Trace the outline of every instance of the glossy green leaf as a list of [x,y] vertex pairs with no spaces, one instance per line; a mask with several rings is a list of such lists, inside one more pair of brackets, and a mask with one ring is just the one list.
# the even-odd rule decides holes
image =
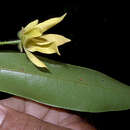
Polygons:
[[40,57],[41,61],[42,59],[48,67],[49,71],[43,70],[45,69],[40,69],[35,66],[29,61],[24,53],[6,52],[1,52],[0,55],[0,91],[6,92],[12,94],[29,99],[45,104],[53,106],[72,110],[88,112],[97,112],[112,111],[125,110],[130,108],[130,87],[104,74],[91,69],[81,67],[67,64],[65,64]]

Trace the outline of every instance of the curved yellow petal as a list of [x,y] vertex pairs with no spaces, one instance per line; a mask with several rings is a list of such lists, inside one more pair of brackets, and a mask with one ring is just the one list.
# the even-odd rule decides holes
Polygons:
[[35,44],[42,46],[51,44],[51,43],[55,41],[53,40],[47,40],[46,36],[44,39],[44,36],[39,36],[41,37],[38,37],[31,39]]
[[42,37],[51,42],[51,41],[56,43],[57,46],[59,46],[71,41],[71,40],[61,35],[55,34],[46,34],[42,36],[40,37]]
[[26,46],[27,43],[28,45],[28,41],[36,37],[42,36],[41,35],[41,34],[39,30],[40,29],[34,29],[31,31],[26,35],[24,35],[24,39],[22,41],[24,46]]
[[26,36],[25,34],[26,38],[30,39],[41,36],[41,34],[40,30],[35,28],[36,29],[31,30]]
[[29,46],[26,47],[27,50],[31,52],[37,52],[35,51],[47,54],[50,54],[57,53],[59,56],[60,54],[56,44],[52,42],[53,43],[49,43],[48,45],[39,46],[35,45],[34,46],[32,42],[32,46],[30,43]]
[[35,37],[37,38],[33,38],[32,41],[33,42],[38,45],[42,45],[40,46],[44,45],[48,45],[52,43],[52,42],[45,39],[46,38],[39,37]]
[[47,41],[42,43],[42,41],[36,42],[35,40],[31,39],[27,41],[25,45],[24,43],[23,46],[26,50],[26,48],[29,49],[35,47],[39,47],[43,48],[46,47],[44,48],[50,47],[53,42],[51,42]]
[[52,43],[51,41],[48,41],[44,42],[36,42],[36,44],[40,46],[44,46],[48,45]]
[[49,29],[62,21],[66,15],[66,12],[63,16],[49,19],[37,25],[36,24],[36,28],[39,28],[41,32],[42,33],[48,30]]
[[42,67],[47,68],[47,66],[35,56],[30,52],[26,50],[25,51],[26,53],[28,58],[30,59],[32,63],[36,65],[38,67]]
[[38,43],[42,43],[47,42],[47,40],[43,38],[39,37],[36,37],[32,39],[33,42]]
[[24,29],[24,33],[28,33],[29,32],[38,24],[38,20],[36,20],[32,22],[27,25]]

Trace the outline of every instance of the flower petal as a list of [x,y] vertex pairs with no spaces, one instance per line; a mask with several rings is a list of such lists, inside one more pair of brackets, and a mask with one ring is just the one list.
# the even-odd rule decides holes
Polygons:
[[40,29],[34,29],[31,31],[26,35],[25,34],[23,40],[22,38],[23,46],[27,46],[25,45],[29,43],[28,41],[29,41],[34,38],[37,37],[41,36],[41,34],[39,30]]
[[42,67],[47,68],[47,66],[35,56],[30,52],[25,49],[25,51],[27,55],[27,56],[31,61],[31,62],[37,66],[38,67]]
[[53,42],[47,41],[45,42],[36,42],[36,44],[40,46],[44,46],[45,44],[45,46],[51,44]]
[[40,46],[44,45],[48,45],[52,43],[52,42],[49,41],[44,38],[40,37],[37,37],[30,40],[33,40],[31,41],[38,45],[42,45]]
[[51,44],[53,41],[54,40],[51,40],[49,41],[42,36],[39,36],[41,37],[37,37],[30,40],[33,40],[31,41],[38,45],[42,46]]
[[38,24],[38,20],[36,20],[32,22],[27,25],[24,29],[24,33],[28,33],[29,32]]
[[61,35],[53,34],[46,34],[42,36],[40,37],[42,37],[51,42],[51,41],[56,43],[57,46],[59,46],[71,41],[71,40]]
[[36,24],[36,28],[39,28],[41,32],[42,33],[48,30],[49,29],[62,21],[66,15],[66,12],[63,16],[49,19],[37,25]]
[[27,39],[30,39],[41,36],[41,33],[39,29],[36,28],[32,30],[26,35],[25,35]]
[[26,47],[27,50],[32,52],[36,52],[35,51],[47,54],[50,54],[57,53],[59,56],[60,54],[56,44],[53,42],[51,43],[50,43],[47,45],[45,45],[39,46],[35,44],[34,46],[33,42],[31,46],[31,44],[27,44],[30,45]]

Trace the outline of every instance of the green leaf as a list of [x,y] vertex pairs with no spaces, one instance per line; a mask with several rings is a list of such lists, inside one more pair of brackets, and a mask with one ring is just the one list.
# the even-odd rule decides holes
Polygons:
[[0,55],[0,91],[5,92],[12,94],[29,99],[45,104],[66,109],[87,112],[99,112],[112,111],[125,110],[130,108],[130,87],[104,74],[91,69],[81,67],[67,64],[65,64],[44,58],[40,57],[40,59],[44,61],[48,67],[50,71],[47,71],[40,69],[35,66],[29,61],[24,53],[6,52],[1,52]]

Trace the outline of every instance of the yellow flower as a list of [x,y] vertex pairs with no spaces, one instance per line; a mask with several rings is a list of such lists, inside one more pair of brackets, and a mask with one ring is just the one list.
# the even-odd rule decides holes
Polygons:
[[36,20],[30,23],[24,28],[23,27],[19,33],[19,37],[21,41],[20,45],[19,43],[19,48],[22,53],[23,49],[24,49],[27,56],[31,61],[34,64],[39,67],[46,67],[46,65],[35,56],[32,52],[39,52],[49,54],[58,53],[56,54],[60,55],[58,48],[58,46],[63,45],[63,44],[71,41],[70,39],[66,38],[63,36],[56,34],[45,34],[43,33],[49,29],[62,21],[66,15],[65,13],[63,16],[49,19],[43,22],[38,24],[38,20]]

